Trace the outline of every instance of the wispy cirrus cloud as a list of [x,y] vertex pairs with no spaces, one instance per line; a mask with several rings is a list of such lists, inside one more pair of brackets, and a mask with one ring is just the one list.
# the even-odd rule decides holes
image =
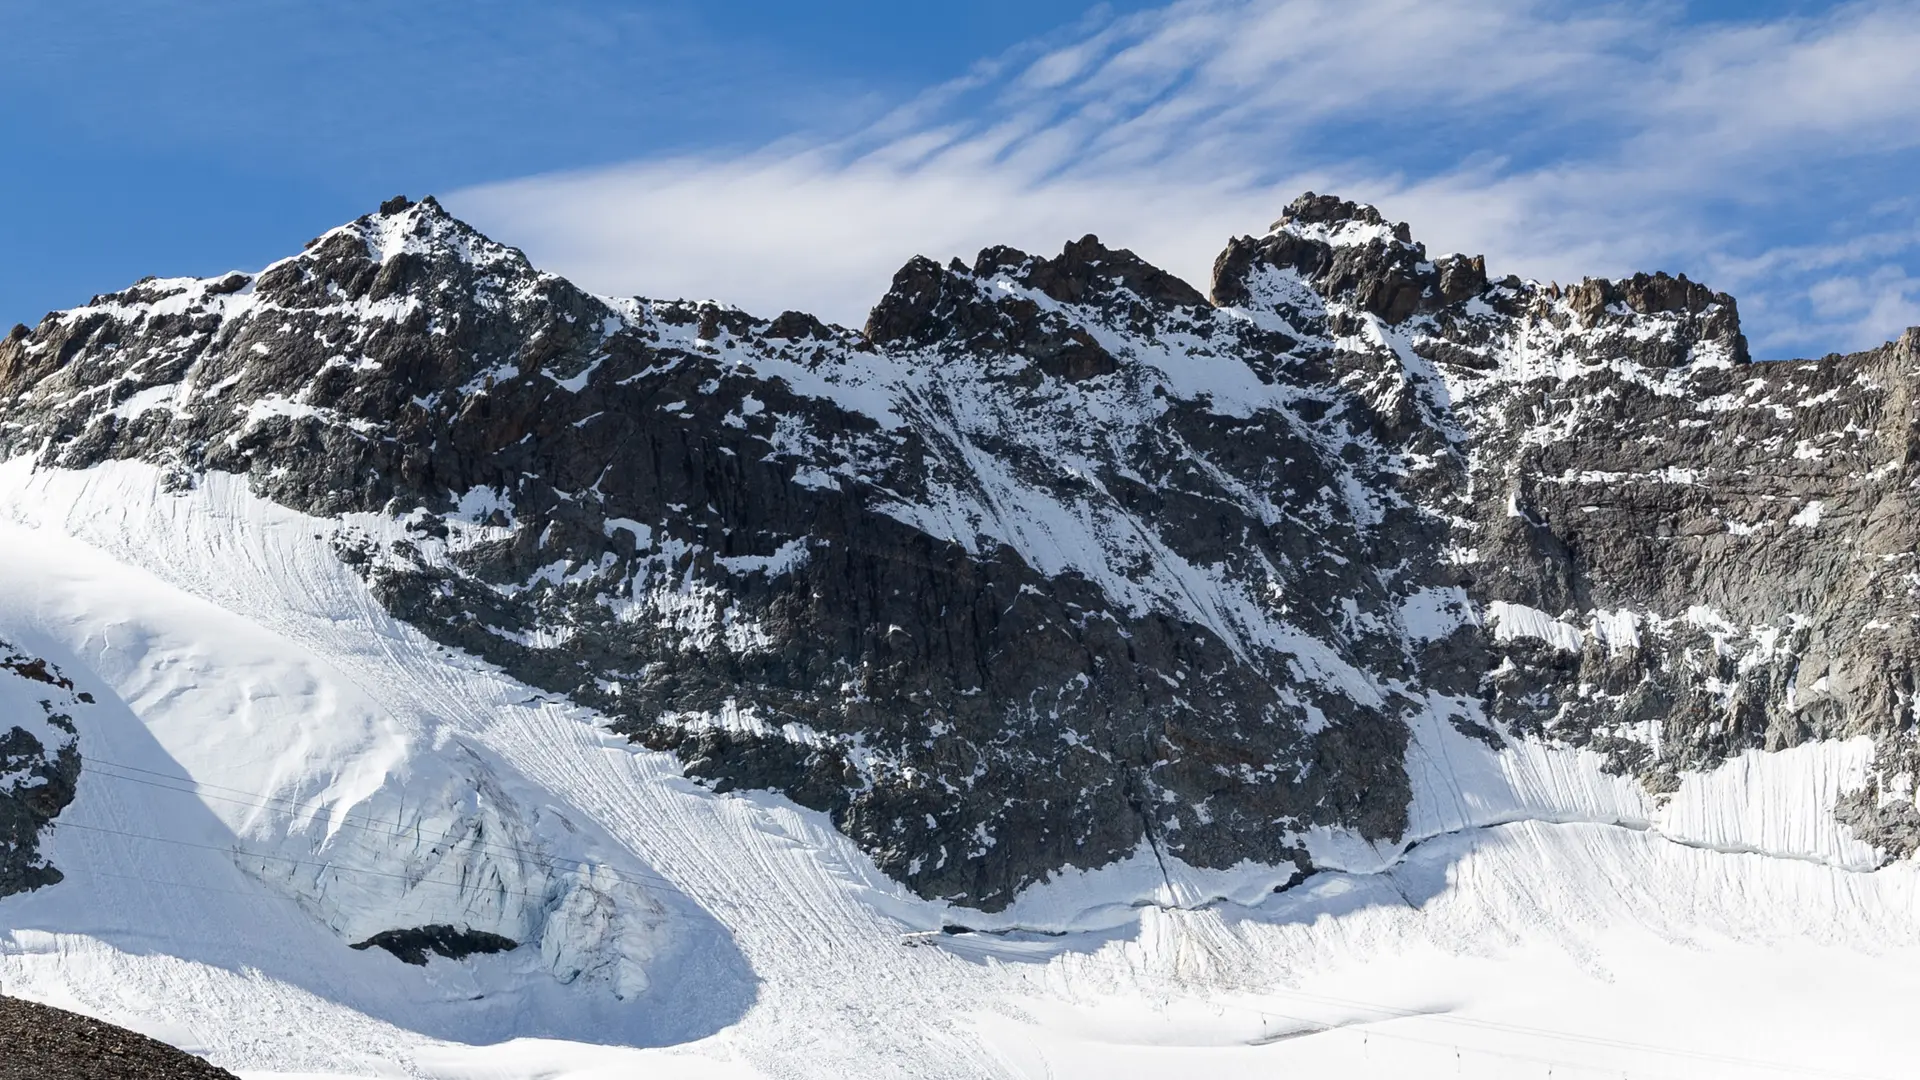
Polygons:
[[1557,280],[1658,268],[1686,272],[1738,293],[1762,354],[1860,347],[1919,320],[1920,211],[1902,186],[1920,151],[1920,3],[1845,4],[1819,15],[1730,24],[1686,25],[1674,4],[1477,3],[1472,0],[1186,0],[1158,11],[1086,25],[1072,37],[993,58],[859,131],[794,137],[745,155],[660,159],[493,185],[452,194],[453,206],[550,265],[603,292],[714,296],[764,311],[796,306],[855,323],[907,256],[963,254],[993,242],[1046,250],[1090,230],[1200,282],[1228,235],[1259,230],[1301,189],[1330,190],[1379,204],[1437,250],[1486,251],[1495,270]]

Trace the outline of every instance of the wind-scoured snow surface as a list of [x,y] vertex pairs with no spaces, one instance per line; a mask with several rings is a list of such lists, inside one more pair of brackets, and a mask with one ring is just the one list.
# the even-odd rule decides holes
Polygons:
[[[160,1036],[248,1075],[484,1077],[1261,1076],[1324,1068],[1345,1075],[1587,1075],[1680,1076],[1901,1075],[1906,1009],[1920,983],[1920,882],[1910,861],[1886,866],[1834,822],[1834,803],[1864,782],[1872,751],[1866,738],[1735,757],[1658,802],[1587,752],[1522,741],[1498,753],[1439,719],[1414,733],[1409,853],[1330,831],[1312,841],[1323,872],[1280,894],[1271,868],[1204,873],[1142,857],[1032,888],[992,917],[918,899],[884,875],[824,818],[770,794],[717,795],[684,779],[674,759],[607,735],[601,717],[528,688],[393,621],[331,548],[338,521],[306,517],[248,494],[245,479],[212,473],[190,492],[170,492],[161,469],[126,461],[73,472],[16,461],[0,468],[0,633],[53,662],[96,700],[79,743],[88,767],[45,848],[67,882],[0,902],[0,977],[7,991],[81,1010]],[[380,929],[462,925],[521,941],[519,949],[415,966],[351,944]]]

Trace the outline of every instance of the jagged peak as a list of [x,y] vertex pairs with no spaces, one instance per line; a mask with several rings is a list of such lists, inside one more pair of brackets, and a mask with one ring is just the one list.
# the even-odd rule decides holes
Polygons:
[[1375,206],[1308,191],[1296,198],[1270,227],[1268,235],[1284,232],[1327,243],[1335,247],[1362,246],[1376,241],[1415,248],[1409,226],[1404,222],[1389,222]]
[[304,257],[349,254],[354,240],[364,246],[365,256],[383,264],[402,254],[455,258],[460,261],[483,266],[505,263],[532,269],[523,252],[493,240],[448,211],[432,194],[415,201],[402,194],[383,201],[377,210],[330,230],[307,242],[293,261]]
[[332,303],[338,298],[381,300],[434,281],[464,283],[456,287],[518,288],[553,276],[537,271],[522,251],[494,241],[449,212],[430,194],[417,202],[401,195],[382,202],[378,209],[311,239],[298,254],[269,266],[257,276],[257,291],[280,302],[303,306]]
[[1264,236],[1234,238],[1216,261],[1212,294],[1216,305],[1239,306],[1259,302],[1261,275],[1273,270],[1294,275],[1326,299],[1358,308],[1394,325],[1419,315],[1461,314],[1470,300],[1491,300],[1498,309],[1511,313],[1529,305],[1537,313],[1560,309],[1589,329],[1607,323],[1622,325],[1652,318],[1686,323],[1678,340],[1710,343],[1703,355],[1738,364],[1749,359],[1734,298],[1681,275],[1639,273],[1615,280],[1591,277],[1573,285],[1521,281],[1517,276],[1490,283],[1483,256],[1452,255],[1431,260],[1404,223],[1391,223],[1373,206],[1309,192],[1298,197]]
[[[1107,247],[1092,233],[1064,245],[1059,255],[1048,259],[1004,244],[981,249],[971,267],[955,257],[946,267],[924,256],[913,256],[895,275],[887,293],[872,309],[865,330],[867,340],[878,345],[911,340],[922,345],[944,332],[932,317],[942,304],[979,304],[979,288],[993,279],[1000,279],[1064,305],[1100,306],[1112,300],[1140,301],[1165,308],[1208,308],[1208,299],[1188,282],[1150,263],[1128,249]],[[997,294],[989,305],[1006,298]]]
[[[122,290],[95,295],[84,305],[47,313],[41,325],[101,314],[124,316],[169,315],[205,310],[225,298],[254,291],[281,292],[315,274],[323,289],[327,282],[352,285],[346,291],[358,296],[373,279],[355,284],[338,280],[337,270],[343,262],[370,263],[377,271],[405,253],[431,263],[463,262],[487,273],[538,275],[521,251],[498,243],[449,212],[431,194],[417,201],[402,195],[383,201],[377,210],[329,230],[306,242],[299,253],[276,261],[257,273],[231,271],[206,277],[149,275]],[[0,341],[25,343],[33,331],[23,324],[15,327]]]
[[1424,246],[1413,241],[1406,223],[1389,223],[1375,207],[1309,191],[1296,199],[1263,237],[1234,237],[1215,262],[1211,295],[1218,306],[1239,306],[1252,302],[1261,288],[1255,282],[1267,268],[1296,274],[1324,296],[1348,301],[1394,325],[1419,312],[1461,302],[1480,293],[1487,287],[1483,258],[1455,256],[1437,264],[1428,261]]
[[1551,285],[1546,291],[1555,298],[1564,295],[1575,311],[1590,319],[1595,318],[1615,304],[1635,314],[1677,314],[1700,315],[1717,307],[1731,309],[1736,307],[1734,298],[1688,278],[1684,272],[1674,276],[1661,271],[1652,274],[1642,273],[1619,279],[1587,278],[1578,285],[1565,286]]
[[1004,275],[1061,303],[1082,303],[1108,295],[1117,288],[1124,288],[1145,301],[1179,307],[1207,305],[1205,297],[1187,282],[1139,257],[1129,249],[1107,247],[1092,233],[1064,244],[1060,255],[1053,258],[1037,257],[1006,246],[989,247],[980,252],[970,273],[981,278]]

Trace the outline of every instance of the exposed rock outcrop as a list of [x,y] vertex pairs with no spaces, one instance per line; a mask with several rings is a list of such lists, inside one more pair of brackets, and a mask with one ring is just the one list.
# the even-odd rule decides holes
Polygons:
[[519,947],[519,943],[501,935],[442,924],[436,924],[404,930],[385,931],[350,946],[358,951],[378,947],[409,965],[426,966],[430,953],[444,958],[457,960],[473,955],[507,952]]
[[42,658],[26,654],[4,641],[0,641],[0,897],[56,884],[64,877],[44,855],[40,843],[45,829],[74,799],[81,766],[75,714],[93,701],[89,694],[76,691],[71,680]]

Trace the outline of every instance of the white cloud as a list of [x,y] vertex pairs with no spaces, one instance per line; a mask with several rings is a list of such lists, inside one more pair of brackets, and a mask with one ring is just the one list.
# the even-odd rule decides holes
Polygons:
[[1204,282],[1213,256],[1227,235],[1273,216],[1283,196],[1233,185],[1156,184],[1134,175],[1102,179],[1074,176],[1035,182],[990,166],[904,168],[886,161],[835,162],[809,153],[731,161],[671,160],[587,173],[540,178],[457,194],[449,199],[454,209],[590,289],[607,293],[718,298],[767,314],[794,307],[857,326],[902,264],[914,254],[966,257],[992,242],[1050,251],[1088,231],[1149,254],[1177,273]]
[[[1920,221],[1850,214],[1822,204],[1816,185],[1840,167],[1876,201],[1903,194],[1892,161],[1920,146],[1920,4],[1854,3],[1820,17],[1705,27],[1680,26],[1673,5],[1486,4],[1475,0],[1191,0],[1098,26],[1058,47],[1017,51],[904,105],[880,125],[842,137],[792,140],[743,157],[674,159],[532,178],[454,193],[449,204],[542,262],[601,292],[711,296],[767,312],[795,306],[855,324],[910,254],[965,255],[994,242],[1045,251],[1092,231],[1201,284],[1228,235],[1258,230],[1307,187],[1375,202],[1436,249],[1486,251],[1492,270],[1560,280],[1657,268],[1688,272],[1737,291],[1763,346],[1830,334],[1819,350],[1869,344],[1912,315],[1911,281],[1884,276],[1917,251]],[[1851,287],[1877,292],[1849,308],[1831,298]]]
[[1893,265],[1880,265],[1864,275],[1829,277],[1816,282],[1808,291],[1814,313],[1834,326],[1856,326],[1865,328],[1871,339],[1892,339],[1909,326],[1920,326],[1920,280],[1908,275],[1903,268]]

